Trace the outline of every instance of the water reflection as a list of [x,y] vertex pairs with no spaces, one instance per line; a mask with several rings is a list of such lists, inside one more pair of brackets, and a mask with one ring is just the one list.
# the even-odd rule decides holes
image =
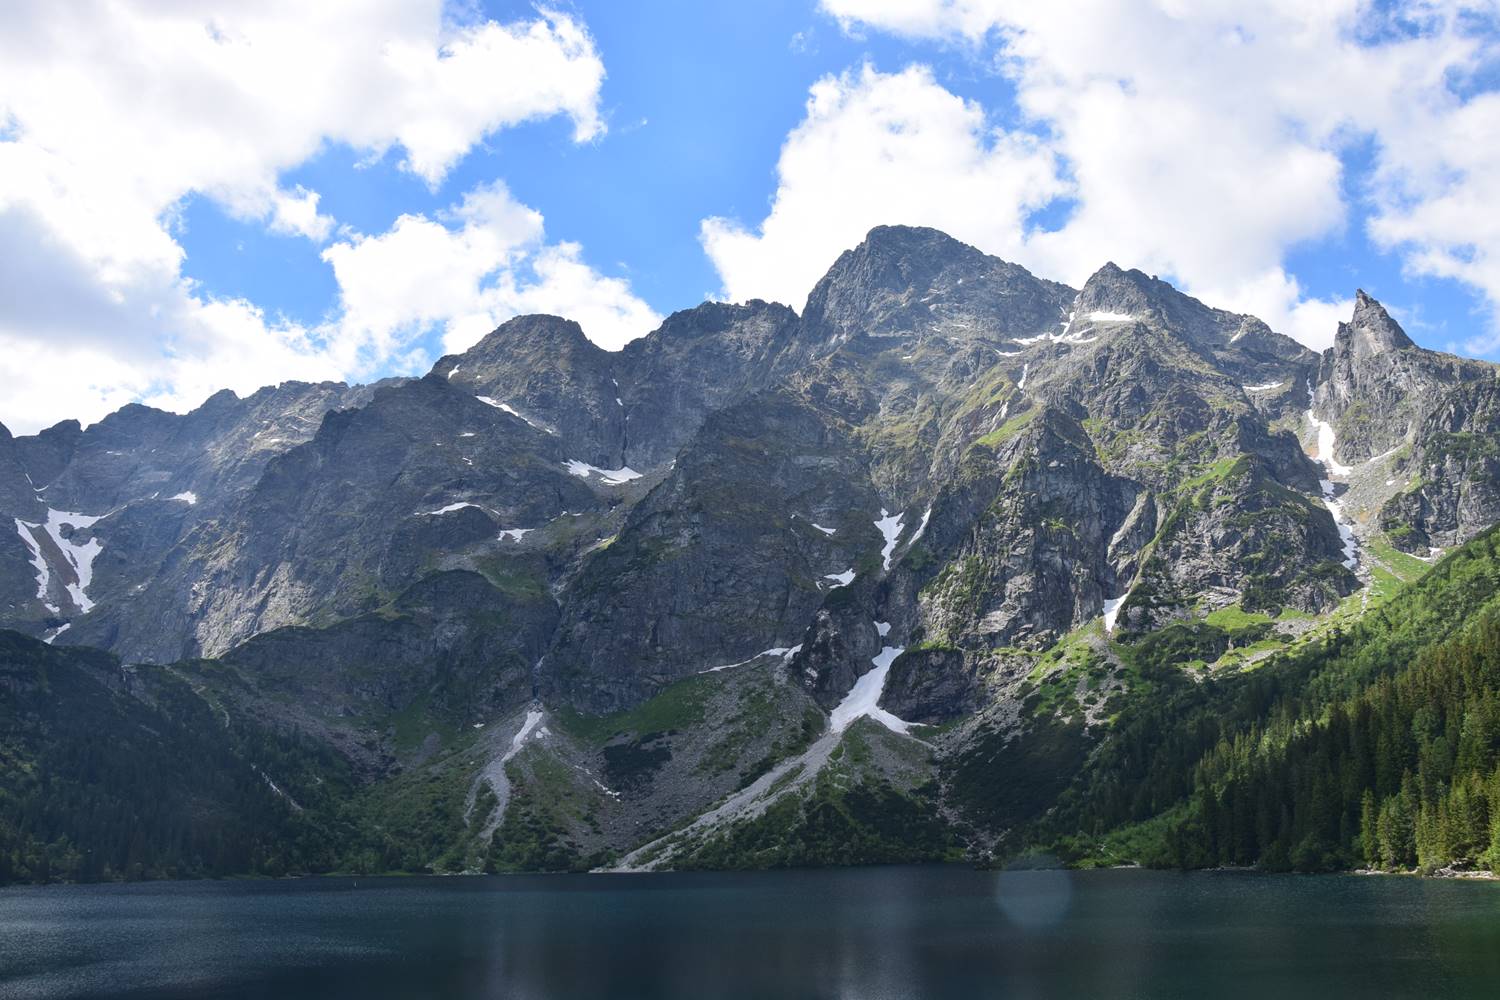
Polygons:
[[1316,996],[1319,1000],[1380,995],[1490,996],[1500,968],[1500,886],[1439,884],[1408,879],[1323,878],[1138,872],[970,871],[953,867],[750,874],[361,880],[83,887],[0,890],[0,995],[7,997],[134,996],[329,997],[505,996],[529,1000],[612,997],[845,998],[1092,996]]

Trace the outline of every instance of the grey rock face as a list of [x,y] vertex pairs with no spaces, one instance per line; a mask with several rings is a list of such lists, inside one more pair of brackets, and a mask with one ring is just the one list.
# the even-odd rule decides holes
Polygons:
[[970,533],[948,557],[945,568],[922,591],[922,619],[927,639],[962,645],[1039,647],[1056,641],[1078,621],[1094,617],[1119,586],[1107,561],[1108,543],[1136,502],[1136,488],[1130,482],[1110,476],[1095,460],[1091,441],[1078,423],[1060,410],[1041,408],[1014,440],[976,446],[966,470],[967,478],[934,509],[934,518],[946,521],[955,517],[971,525]]
[[1500,519],[1500,434],[1500,386],[1492,381],[1466,383],[1445,394],[1414,435],[1406,467],[1410,477],[1380,510],[1380,524],[1394,543],[1406,551],[1426,555],[1431,548],[1444,549],[1462,544]]
[[573,458],[602,468],[616,469],[625,465],[625,410],[615,401],[619,394],[613,379],[614,356],[588,341],[578,323],[553,316],[521,316],[502,325],[462,355],[446,357],[437,363],[432,374],[446,377],[454,387],[484,399],[497,408],[507,407],[535,428],[567,442]]
[[1331,421],[1337,432],[1336,458],[1347,464],[1355,464],[1412,440],[1428,413],[1441,406],[1446,392],[1464,383],[1494,381],[1494,368],[1484,363],[1432,352],[1415,346],[1382,306],[1361,291],[1350,323],[1341,323],[1333,347],[1324,353],[1312,406],[1318,415]]
[[809,353],[799,339],[800,326],[796,314],[786,306],[754,301],[741,305],[710,303],[671,315],[656,332],[626,345],[619,355],[617,366],[626,425],[625,457],[643,469],[670,461],[711,412],[724,408],[765,387],[808,358]]
[[984,694],[981,681],[976,675],[974,658],[965,656],[960,650],[940,647],[908,650],[892,663],[881,705],[903,720],[928,724],[941,724],[976,711],[983,703]]
[[583,480],[567,473],[561,445],[548,435],[434,377],[376,390],[368,406],[329,413],[314,439],[271,461],[259,481],[222,516],[199,523],[184,537],[146,588],[127,596],[113,613],[98,613],[78,625],[76,641],[99,642],[146,660],[216,654],[264,630],[294,624],[324,624],[381,606],[441,561],[443,553],[499,551],[510,543],[499,532],[513,528],[537,529],[568,510],[583,511],[606,504]]
[[378,772],[391,763],[362,744],[359,720],[389,716],[419,702],[427,713],[459,728],[491,719],[533,696],[533,664],[540,658],[556,621],[556,605],[547,594],[507,596],[476,573],[456,571],[434,574],[409,589],[380,612],[362,614],[326,628],[286,627],[268,631],[225,653],[221,662],[245,682],[235,712],[251,712],[279,725],[290,724],[328,740],[371,771]]
[[1066,286],[1036,278],[1023,268],[984,254],[936,230],[901,226],[885,226],[874,228],[860,246],[844,253],[810,293],[803,316],[811,338],[818,341],[862,335],[869,337],[909,337],[931,334],[999,340],[1015,336],[1028,336],[1061,326],[1065,306],[1074,294]]
[[616,538],[590,556],[569,592],[556,642],[545,660],[545,692],[595,713],[627,707],[673,679],[751,657],[765,649],[794,646],[837,574],[866,568],[880,548],[873,509],[878,507],[859,456],[845,436],[819,412],[786,393],[767,392],[712,416],[680,455],[670,475],[633,510]]

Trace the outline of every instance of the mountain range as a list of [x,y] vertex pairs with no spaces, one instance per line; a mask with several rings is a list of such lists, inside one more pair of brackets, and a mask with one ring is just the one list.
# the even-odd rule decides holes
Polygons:
[[1500,366],[1423,349],[1364,291],[1321,355],[1246,315],[1215,309],[1142,272],[1105,264],[1079,290],[1041,278],[931,229],[887,226],[838,258],[798,312],[773,302],[703,303],[614,353],[599,349],[567,318],[516,317],[423,376],[368,385],[284,383],[242,399],[226,390],[184,415],[131,404],[86,428],[71,420],[26,437],[0,434],[0,881],[315,872],[644,869],[1008,858],[1042,850],[1069,863],[1244,864],[1303,868],[1484,866],[1500,860],[1500,706],[1491,605],[1500,571]]

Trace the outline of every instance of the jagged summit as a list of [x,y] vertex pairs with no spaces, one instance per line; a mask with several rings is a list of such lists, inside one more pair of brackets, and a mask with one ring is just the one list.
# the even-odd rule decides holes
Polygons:
[[1349,323],[1340,323],[1336,336],[1334,349],[1336,353],[1352,354],[1356,360],[1362,360],[1378,354],[1416,347],[1414,343],[1397,322],[1391,318],[1383,305],[1360,288],[1356,293],[1356,303]]
[[459,355],[445,357],[434,366],[434,371],[443,374],[462,362],[447,363],[452,359],[481,359],[505,352],[540,350],[567,350],[585,354],[608,353],[588,339],[581,327],[576,321],[550,314],[525,314],[507,320]]
[[802,316],[810,337],[832,338],[905,336],[914,333],[937,333],[957,339],[1026,337],[1057,328],[1075,291],[1061,284],[1039,278],[1023,267],[994,257],[937,230],[922,227],[884,226],[874,228],[858,246],[843,253],[810,293]]

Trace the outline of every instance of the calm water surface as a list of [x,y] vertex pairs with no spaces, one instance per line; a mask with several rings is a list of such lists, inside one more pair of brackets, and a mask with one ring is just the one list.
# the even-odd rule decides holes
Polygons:
[[104,996],[213,997],[813,998],[1147,997],[1500,997],[1500,885],[1389,878],[1269,876],[1135,871],[982,873],[958,868],[890,868],[778,873],[278,881],[0,889],[0,996],[7,998]]

